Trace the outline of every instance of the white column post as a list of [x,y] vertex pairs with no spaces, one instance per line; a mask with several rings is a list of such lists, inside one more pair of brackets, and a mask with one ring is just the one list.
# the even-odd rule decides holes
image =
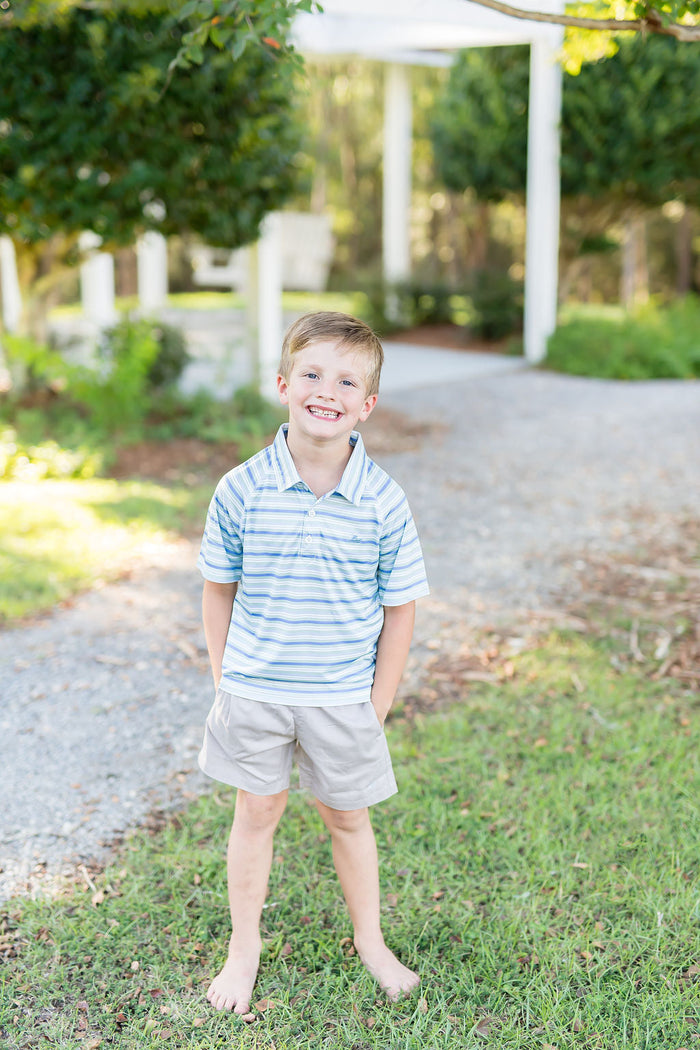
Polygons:
[[563,31],[554,26],[548,34],[531,42],[527,171],[525,304],[524,319],[524,346],[526,358],[533,363],[541,361],[546,354],[547,340],[556,327],[557,309],[560,204],[560,133],[562,73],[558,58]]
[[[408,67],[393,63],[385,66],[383,165],[383,215],[382,226],[383,248],[383,276],[388,285],[407,279],[410,274],[410,219],[412,156],[412,109],[410,71]],[[387,303],[387,312],[391,315],[392,308],[396,313],[396,303]]]
[[264,219],[260,239],[257,245],[257,314],[258,373],[260,393],[272,402],[277,401],[276,379],[283,335],[282,278],[281,218],[279,213],[271,213]]
[[137,275],[139,303],[143,312],[157,312],[165,305],[168,292],[168,270],[167,241],[163,235],[155,231],[148,231],[139,238],[136,248],[137,256]]
[[82,308],[86,319],[100,329],[113,324],[118,318],[115,303],[114,261],[112,254],[99,251],[102,239],[92,231],[85,231],[79,236],[80,249],[88,254],[80,269]]
[[9,333],[15,332],[19,328],[22,312],[22,304],[20,288],[17,272],[16,255],[14,245],[9,236],[3,235],[0,239],[0,287],[2,299],[2,320],[5,331]]

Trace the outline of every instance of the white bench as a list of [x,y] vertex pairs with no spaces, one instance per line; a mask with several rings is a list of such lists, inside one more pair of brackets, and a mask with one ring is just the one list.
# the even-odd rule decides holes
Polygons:
[[[280,225],[282,286],[285,290],[324,291],[327,285],[335,244],[328,215],[280,211],[278,215]],[[193,270],[193,279],[196,285],[232,288],[238,291],[245,291],[249,269],[249,251],[247,247],[231,251],[200,245],[189,249]]]

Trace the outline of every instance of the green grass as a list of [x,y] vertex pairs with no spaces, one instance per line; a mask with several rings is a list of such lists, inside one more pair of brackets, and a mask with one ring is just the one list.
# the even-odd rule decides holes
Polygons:
[[545,367],[570,374],[610,379],[633,380],[658,379],[691,379],[700,377],[700,297],[690,296],[665,307],[650,305],[629,315],[617,308],[603,309],[599,307],[571,309],[563,313],[561,322],[549,341]]
[[[282,299],[283,309],[292,312],[303,312],[323,309],[354,313],[362,306],[362,293],[326,292],[284,292]],[[167,307],[186,310],[207,310],[245,309],[246,303],[244,297],[237,293],[224,290],[222,291],[203,291],[172,293],[167,296]],[[81,304],[77,302],[54,307],[49,316],[58,319],[80,316],[82,309]],[[120,314],[138,309],[138,299],[134,296],[117,298],[115,305]]]
[[388,728],[401,793],[375,810],[387,941],[422,977],[421,990],[403,1003],[388,1005],[341,941],[351,933],[320,821],[305,796],[294,793],[279,829],[263,933],[265,946],[255,999],[273,1002],[251,1024],[212,1012],[203,997],[209,978],[223,960],[228,929],[223,858],[234,793],[215,788],[156,833],[135,832],[107,871],[51,900],[11,902],[0,937],[7,959],[0,976],[0,1031],[9,1050],[32,1047],[243,1047],[437,1050],[488,1045],[500,1048],[580,1048],[674,1050],[695,1045],[700,1034],[700,858],[698,698],[674,682],[652,682],[642,670],[618,671],[611,665],[615,642],[601,638],[555,634],[513,659],[515,676],[496,686],[474,685],[454,707],[406,719],[399,710]]
[[149,482],[119,482],[107,479],[77,480],[3,481],[0,505],[0,624],[47,609],[97,582],[117,578],[154,544],[167,542],[179,534],[190,533],[201,527],[213,486],[167,486]]

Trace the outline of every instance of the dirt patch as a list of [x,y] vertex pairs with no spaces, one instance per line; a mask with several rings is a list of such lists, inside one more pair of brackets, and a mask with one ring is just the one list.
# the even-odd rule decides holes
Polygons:
[[[168,441],[143,441],[120,449],[108,475],[117,479],[146,479],[169,483],[193,484],[216,480],[241,461],[238,448],[235,443],[215,443],[193,438],[174,438]],[[370,456],[374,457],[416,449],[428,438],[441,432],[444,428],[441,424],[409,420],[400,413],[378,406],[361,428],[364,443]],[[262,444],[268,444],[275,438],[273,433]]]
[[612,639],[611,666],[622,672],[635,671],[652,680],[674,682],[689,693],[700,694],[700,520],[687,520],[680,523],[675,541],[662,548],[658,544],[634,561],[624,554],[590,559],[580,565],[581,599],[552,616],[506,631],[487,629],[465,640],[449,653],[440,648],[423,659],[423,674],[418,688],[410,688],[402,698],[401,713],[406,717],[462,701],[476,683],[504,684],[517,675],[517,655],[528,649],[539,647],[549,630],[569,630]]
[[[689,519],[679,524],[674,542],[665,546],[657,544],[634,561],[623,555],[593,560],[589,558],[580,575],[584,597],[569,611],[587,622],[592,630],[604,630],[620,642],[620,650],[613,661],[622,668],[636,665],[642,668],[654,679],[675,678],[691,689],[700,691],[700,532],[700,521]],[[629,626],[610,626],[611,619]]]
[[382,342],[389,343],[393,342],[408,343],[421,346],[429,346],[447,349],[461,350],[467,352],[493,353],[497,354],[506,352],[511,341],[511,337],[499,341],[491,342],[476,339],[471,334],[468,329],[454,324],[442,323],[443,324],[425,325],[392,333],[382,337]]
[[170,483],[183,482],[189,484],[210,480],[215,481],[240,461],[237,446],[233,443],[213,443],[194,438],[174,438],[167,441],[142,441],[120,449],[109,471],[109,476],[118,479],[146,479]]
[[437,422],[421,422],[409,419],[400,413],[378,405],[360,428],[364,443],[370,457],[381,459],[382,455],[392,454],[417,449],[426,441],[444,432],[446,426]]

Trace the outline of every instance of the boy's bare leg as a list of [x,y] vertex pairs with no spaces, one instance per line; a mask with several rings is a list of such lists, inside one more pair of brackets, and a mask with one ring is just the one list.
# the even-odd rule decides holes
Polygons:
[[235,1013],[244,1014],[250,1010],[250,999],[257,974],[261,947],[259,926],[272,861],[274,832],[285,807],[287,799],[287,791],[271,796],[257,796],[238,789],[234,819],[229,840],[227,859],[228,891],[231,912],[232,930],[227,961],[208,989],[207,997],[216,1010],[231,1010]]
[[380,900],[377,849],[368,809],[345,811],[333,810],[317,800],[317,808],[331,835],[334,861],[354,928],[354,943],[361,960],[392,1001],[419,985],[419,974],[405,967],[385,944],[380,923]]

